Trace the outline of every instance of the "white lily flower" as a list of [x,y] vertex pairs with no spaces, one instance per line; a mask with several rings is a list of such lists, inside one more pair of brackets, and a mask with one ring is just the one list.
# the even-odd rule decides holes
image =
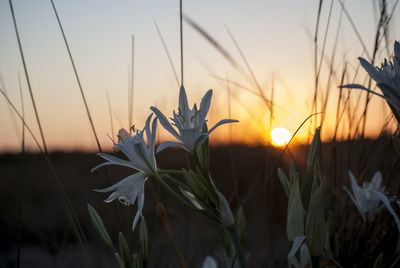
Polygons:
[[[150,127],[150,123],[152,115],[147,118],[143,131],[137,130],[134,136],[130,135],[125,129],[121,129],[118,134],[119,140],[119,144],[114,144],[113,149],[115,150],[119,150],[125,154],[128,160],[121,159],[108,154],[100,153],[97,155],[108,161],[99,165],[92,169],[92,172],[100,167],[108,165],[117,165],[129,167],[139,171],[139,172],[129,176],[117,183],[107,188],[94,190],[100,192],[113,192],[105,201],[107,203],[117,199],[123,204],[127,206],[134,205],[136,200],[138,200],[138,209],[133,222],[132,229],[133,231],[142,213],[144,202],[144,186],[146,181],[149,176],[155,174],[157,168],[155,158],[155,143],[157,123],[157,118],[153,118],[151,130]],[[145,131],[148,145],[146,145],[143,135]]]
[[353,196],[345,186],[344,189],[350,197],[357,208],[362,217],[364,221],[373,217],[380,212],[382,208],[381,201],[374,193],[374,191],[384,192],[384,187],[381,187],[382,177],[381,172],[376,172],[372,179],[369,183],[364,182],[362,187],[358,186],[357,182],[354,176],[350,170],[349,174]]
[[[309,267],[311,263],[311,257],[308,248],[307,244],[305,243],[306,237],[304,236],[299,236],[294,238],[290,251],[287,257],[288,259],[289,264],[290,264],[296,268],[300,268]],[[300,250],[300,259],[299,261],[296,257],[296,253]]]
[[372,178],[371,182],[367,183],[364,182],[362,187],[359,187],[353,174],[349,170],[349,175],[352,189],[354,196],[349,192],[346,187],[343,187],[348,194],[359,211],[364,221],[372,219],[375,215],[379,213],[384,206],[387,208],[394,218],[399,231],[400,233],[400,220],[399,218],[389,203],[394,199],[387,197],[385,191],[385,187],[381,186],[382,180],[382,176],[380,172],[376,172]]
[[202,265],[202,268],[218,268],[218,267],[217,263],[213,257],[209,256],[207,256],[204,261]]
[[371,93],[379,96],[385,99],[393,106],[400,111],[400,43],[397,41],[395,41],[394,48],[394,53],[393,62],[389,62],[385,60],[381,67],[382,68],[376,67],[360,56],[359,59],[361,65],[368,73],[371,78],[376,81],[377,85],[381,90],[383,94],[382,95],[364,87],[364,86],[357,84],[352,84],[341,86],[347,88],[356,88],[365,90]]
[[226,123],[238,122],[237,120],[227,119],[222,120],[206,132],[202,132],[203,126],[207,123],[206,117],[210,106],[212,94],[212,89],[208,90],[201,100],[200,109],[198,109],[195,103],[192,109],[189,108],[187,97],[184,86],[180,87],[178,114],[177,112],[173,111],[172,125],[168,120],[166,116],[156,107],[151,107],[151,109],[156,115],[162,126],[176,138],[179,142],[168,141],[163,143],[157,148],[157,152],[159,152],[170,146],[180,146],[184,149],[192,153],[196,151],[212,132],[214,130],[219,126]]

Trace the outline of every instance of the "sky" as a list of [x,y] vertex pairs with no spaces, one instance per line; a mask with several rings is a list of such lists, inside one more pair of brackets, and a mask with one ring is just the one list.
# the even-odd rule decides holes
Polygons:
[[[285,127],[293,133],[310,113],[314,89],[314,35],[319,1],[303,0],[262,1],[258,0],[184,1],[182,11],[204,29],[235,58],[243,71],[249,76],[247,69],[227,30],[232,33],[260,85],[268,97],[274,87],[274,120],[270,123],[270,114],[264,102],[258,97],[234,85],[238,82],[255,90],[254,83],[250,82],[239,72],[207,41],[187,23],[183,23],[184,63],[184,84],[191,104],[198,103],[209,88],[213,89],[213,98],[208,118],[210,126],[229,116],[227,81],[230,80],[230,116],[241,122],[217,128],[210,141],[226,143],[231,132],[233,141],[254,144],[268,143],[270,127]],[[105,149],[110,149],[112,144],[107,135],[114,137],[120,127],[128,128],[128,91],[131,66],[131,39],[134,34],[134,101],[133,122],[140,130],[150,112],[150,106],[157,106],[169,117],[177,106],[179,88],[154,24],[159,26],[178,76],[180,72],[179,1],[152,0],[140,1],[71,0],[67,1],[54,0],[65,31],[99,139]],[[32,88],[46,141],[50,150],[95,150],[95,141],[62,36],[49,0],[15,0],[13,3]],[[21,110],[18,73],[20,73],[26,122],[32,129],[36,137],[40,138],[22,65],[8,1],[0,0],[0,57],[1,87],[5,89],[13,103]],[[349,67],[349,80],[357,67],[357,57],[363,54],[363,49],[348,19],[344,15],[340,21],[341,8],[338,1],[333,1],[330,20],[328,20],[331,1],[324,1],[321,12],[320,30],[318,36],[320,56],[328,21],[325,54],[330,56],[336,50],[334,69],[340,74],[346,61]],[[369,52],[372,51],[378,17],[374,8],[378,1],[353,0],[343,2]],[[21,150],[21,124],[2,97],[0,101],[0,152]],[[377,135],[390,111],[382,100],[373,97],[369,111],[366,132],[371,138]],[[339,79],[333,81],[322,132],[327,140],[331,136],[335,121]],[[393,50],[393,41],[399,39],[400,14],[396,8],[389,30],[389,51]],[[327,61],[323,61],[320,81],[323,92],[328,72]],[[305,141],[309,128],[305,126],[296,137],[297,142]],[[365,83],[365,73],[361,69],[354,82]],[[387,56],[387,50],[383,49],[377,54],[377,63]],[[364,92],[356,92],[350,102],[354,105],[357,98],[363,98]],[[107,92],[110,99],[113,123],[111,130]],[[27,147],[33,150],[37,148],[28,134]],[[335,33],[341,20],[338,42],[334,47]],[[172,139],[165,131],[161,130],[160,140]]]

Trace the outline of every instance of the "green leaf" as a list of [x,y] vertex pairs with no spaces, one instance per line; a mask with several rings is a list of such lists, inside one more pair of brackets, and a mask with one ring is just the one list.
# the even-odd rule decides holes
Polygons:
[[124,262],[122,260],[119,254],[117,253],[119,252],[115,252],[114,254],[114,258],[115,257],[120,268],[129,268],[127,267],[126,267]]
[[307,214],[306,227],[306,235],[310,251],[312,257],[317,257],[322,255],[325,243],[327,230],[326,227],[324,211],[325,211],[324,199],[325,189],[323,180],[321,185],[317,187],[311,195]]
[[246,227],[246,222],[243,209],[242,206],[240,206],[237,212],[236,216],[237,228],[241,243],[243,248],[244,248],[244,239]]
[[144,216],[142,216],[141,223],[140,222],[139,238],[141,250],[141,256],[143,260],[147,260],[148,254],[148,232],[146,222]]
[[296,176],[293,183],[289,196],[287,215],[287,233],[289,241],[293,242],[295,238],[304,235],[304,219],[305,211],[301,199],[299,183],[299,178]]
[[137,253],[136,253],[133,255],[132,268],[143,268],[141,261]]
[[293,159],[291,159],[289,169],[289,175],[290,185],[292,185],[295,177],[297,176],[295,175],[299,173],[296,172],[296,168],[295,163]]
[[89,204],[87,204],[88,208],[89,215],[93,225],[99,234],[100,236],[109,248],[110,249],[112,253],[116,253],[117,251],[114,246],[108,233],[104,225],[104,223],[102,219],[95,209]]
[[119,246],[122,257],[122,261],[124,262],[126,268],[127,267],[131,267],[130,250],[127,242],[122,232],[120,232],[119,235]]
[[277,171],[279,179],[284,190],[287,196],[288,198],[289,196],[290,191],[291,187],[291,183],[290,185],[288,178],[285,173],[280,167]]
[[317,128],[314,135],[311,145],[310,152],[307,164],[307,169],[308,171],[311,170],[314,165],[317,158],[320,145],[320,128]]
[[383,253],[381,253],[376,260],[373,266],[373,268],[380,268],[384,266],[382,266],[383,258]]

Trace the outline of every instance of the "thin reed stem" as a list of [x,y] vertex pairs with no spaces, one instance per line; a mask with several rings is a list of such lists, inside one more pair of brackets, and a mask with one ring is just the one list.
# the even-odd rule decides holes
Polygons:
[[19,33],[16,21],[12,0],[9,0],[9,5],[11,12],[12,17],[15,31],[18,43],[21,58],[23,65],[25,75],[30,95],[36,119],[39,129],[41,137],[44,150],[45,153],[47,154],[48,151],[42,127],[41,125],[39,116],[33,92],[31,85],[30,79],[28,73],[25,59],[23,51]]
[[180,53],[181,71],[181,86],[183,86],[184,82],[184,68],[183,51],[183,24],[182,26],[183,20],[182,4],[182,0],[180,0]]
[[64,42],[72,65],[77,82],[86,111],[91,127],[92,131],[94,135],[99,152],[103,152],[97,135],[91,115],[81,83],[79,77],[72,55],[69,45],[58,14],[57,10],[53,1],[54,0],[50,0],[61,32],[63,37]]
[[[78,85],[81,95],[91,127],[94,136],[96,141],[97,147],[99,152],[102,152],[102,148],[97,135],[91,115],[86,99],[80,80],[72,55],[63,27],[53,0],[50,0],[61,32],[63,37],[64,42],[66,46],[67,50],[74,72]],[[121,214],[118,207],[114,203],[114,208],[116,209],[117,213],[118,222],[122,230],[123,225],[122,222]],[[112,184],[108,169],[106,167],[106,174],[109,184]]]
[[91,260],[89,252],[87,246],[87,240],[79,220],[76,215],[71,203],[69,197],[59,176],[55,169],[53,164],[48,155],[44,150],[30,128],[25,121],[23,116],[20,114],[15,106],[7,96],[2,88],[0,88],[0,92],[4,97],[7,102],[13,109],[16,114],[20,119],[28,132],[29,132],[37,146],[41,154],[43,155],[52,175],[55,180],[57,188],[60,192],[62,199],[67,211],[68,216],[71,221],[73,229],[76,235],[78,240],[84,251],[88,259]]
[[[22,123],[21,146],[21,164],[20,175],[18,195],[18,226],[17,249],[17,268],[21,268],[21,255],[22,235],[22,225],[23,203],[24,189],[23,182],[24,184],[25,164],[25,128],[24,123]],[[23,97],[21,81],[20,73],[18,71],[18,77],[20,96],[21,106],[23,119],[25,117],[25,113]]]
[[158,34],[163,46],[165,52],[168,58],[169,63],[178,86],[179,88],[180,84],[177,73],[175,68],[171,57],[168,49],[165,42],[160,30],[158,26],[158,25],[154,19],[153,22],[157,31]]
[[110,121],[110,125],[111,135],[113,136],[115,132],[114,131],[114,127],[113,120],[112,111],[110,97],[108,91],[108,90],[106,91],[107,99],[108,106]]
[[[10,106],[7,106],[7,107],[9,111],[13,126],[15,130],[16,136],[17,134],[18,139],[22,139],[21,135],[17,121],[15,117],[15,115]],[[0,85],[4,90],[7,95],[8,93],[7,88],[4,81],[1,71],[0,72]],[[20,73],[18,69],[18,79],[20,80]],[[18,82],[20,83],[20,81]]]
[[129,123],[128,127],[130,128],[133,124],[133,120],[134,94],[134,35],[132,35],[131,44],[131,66],[130,81],[130,85],[128,97],[128,113]]

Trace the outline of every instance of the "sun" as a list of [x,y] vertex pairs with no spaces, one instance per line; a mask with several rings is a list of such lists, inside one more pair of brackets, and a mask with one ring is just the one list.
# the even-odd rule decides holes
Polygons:
[[279,127],[271,130],[271,134],[270,132],[271,139],[275,145],[280,146],[286,145],[290,140],[292,136],[289,130],[285,128],[281,127]]

